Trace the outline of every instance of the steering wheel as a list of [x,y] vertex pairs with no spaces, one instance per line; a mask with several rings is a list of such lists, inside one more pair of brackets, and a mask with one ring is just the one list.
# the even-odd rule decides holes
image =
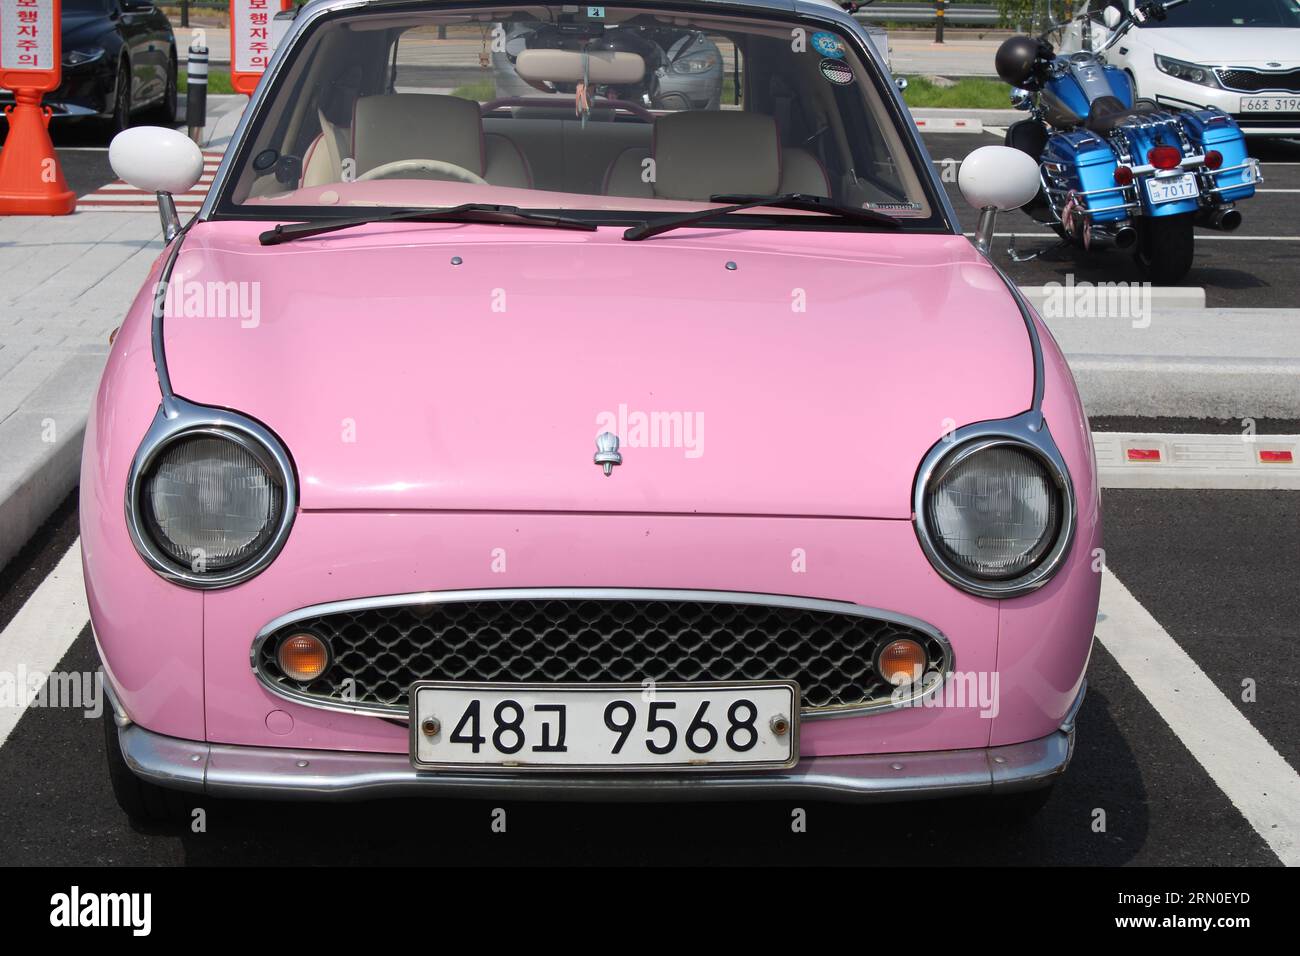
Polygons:
[[445,161],[430,159],[406,159],[385,163],[371,169],[356,178],[358,182],[391,177],[414,172],[424,172],[441,174],[454,180],[479,185],[488,185],[487,181],[476,173],[464,167]]

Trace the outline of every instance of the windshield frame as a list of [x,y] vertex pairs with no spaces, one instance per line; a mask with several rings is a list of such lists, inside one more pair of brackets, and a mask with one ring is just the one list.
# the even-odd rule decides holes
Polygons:
[[[269,107],[270,94],[307,45],[304,35],[334,20],[374,13],[452,12],[502,8],[500,0],[442,0],[317,0],[300,8],[291,29],[279,45],[231,140],[239,145],[225,153],[195,221],[293,222],[356,218],[357,207],[259,205],[232,201],[240,170],[250,161],[255,138],[248,134]],[[731,14],[755,20],[805,24],[810,28],[832,28],[852,49],[870,78],[904,151],[903,157],[911,164],[930,209],[929,217],[906,219],[893,233],[962,234],[960,224],[947,193],[935,175],[934,166],[896,86],[853,19],[835,9],[794,0],[787,7],[778,0],[714,0],[683,3],[670,0],[619,0],[618,7],[725,16]],[[871,227],[820,214],[786,211],[770,214],[757,211],[746,216],[704,221],[699,227],[752,228],[872,233]],[[625,228],[663,217],[663,210],[600,210],[518,205],[526,212],[583,219],[601,226]],[[366,207],[378,217],[391,207]]]

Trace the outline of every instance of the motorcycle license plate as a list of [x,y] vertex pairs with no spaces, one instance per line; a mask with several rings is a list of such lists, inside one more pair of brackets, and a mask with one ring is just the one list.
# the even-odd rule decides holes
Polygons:
[[1197,197],[1199,192],[1195,177],[1189,173],[1171,177],[1149,179],[1146,184],[1148,196],[1153,205]]

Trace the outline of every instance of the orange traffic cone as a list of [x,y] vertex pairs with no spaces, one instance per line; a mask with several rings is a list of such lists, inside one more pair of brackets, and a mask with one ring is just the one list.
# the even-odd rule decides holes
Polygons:
[[65,215],[75,211],[76,199],[64,177],[47,130],[51,114],[50,108],[41,106],[41,94],[38,90],[15,90],[16,107],[6,107],[5,113],[9,123],[9,133],[0,152],[0,214],[41,215]]

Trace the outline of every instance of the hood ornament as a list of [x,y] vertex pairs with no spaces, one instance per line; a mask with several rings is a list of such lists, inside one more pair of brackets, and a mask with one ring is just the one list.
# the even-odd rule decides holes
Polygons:
[[594,463],[602,466],[605,476],[610,476],[614,465],[622,464],[622,457],[618,450],[619,446],[619,440],[618,436],[609,432],[604,432],[596,437],[597,451],[594,456]]

